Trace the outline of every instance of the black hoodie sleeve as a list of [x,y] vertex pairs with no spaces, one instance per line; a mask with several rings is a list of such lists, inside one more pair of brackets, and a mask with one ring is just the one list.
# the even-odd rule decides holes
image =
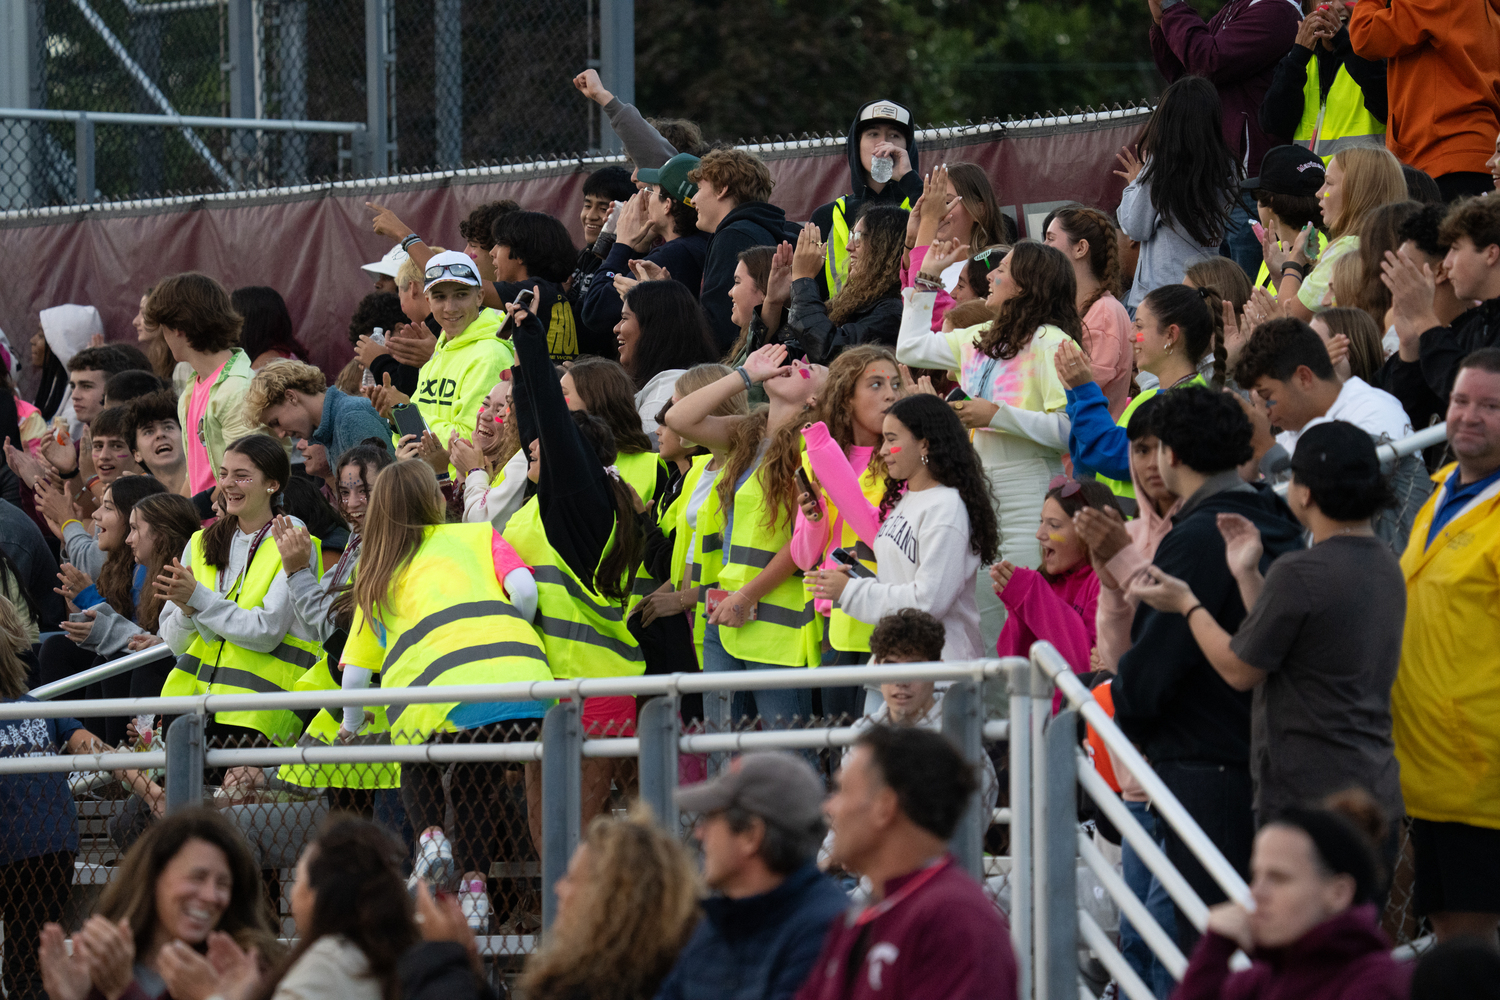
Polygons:
[[1271,83],[1262,101],[1259,113],[1259,125],[1266,134],[1288,139],[1294,136],[1303,114],[1305,102],[1305,90],[1309,65],[1314,53],[1301,45],[1294,44],[1289,51],[1276,65]]
[[892,296],[880,299],[865,310],[836,327],[828,316],[827,305],[819,296],[815,279],[797,279],[793,284],[791,301],[782,340],[798,339],[806,351],[810,362],[824,365],[845,348],[867,343],[875,343],[895,348],[902,316],[902,303],[900,298]]
[[418,386],[418,374],[420,369],[401,364],[388,354],[381,354],[372,360],[369,368],[378,385],[382,383],[383,376],[387,374],[391,376],[392,387],[410,398],[416,394]]

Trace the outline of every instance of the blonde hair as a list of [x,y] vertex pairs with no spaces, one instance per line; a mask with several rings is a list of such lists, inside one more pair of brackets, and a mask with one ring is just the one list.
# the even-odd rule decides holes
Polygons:
[[1385,148],[1369,147],[1354,147],[1337,152],[1332,159],[1343,173],[1343,206],[1338,218],[1331,223],[1328,234],[1331,239],[1337,239],[1356,232],[1367,214],[1380,206],[1409,199],[1401,162]]
[[[424,283],[425,273],[425,265],[419,265],[415,259],[408,256],[399,267],[395,279],[398,288],[403,289],[415,282],[419,287],[419,292]],[[434,254],[447,252],[445,248],[434,246],[428,248]]]
[[[693,367],[684,372],[674,383],[674,391],[679,398],[683,398],[733,373],[733,369],[726,365],[714,363],[705,363]],[[748,391],[741,390],[716,406],[708,415],[723,417],[745,416],[749,413]]]
[[279,359],[271,362],[254,375],[244,397],[245,415],[251,424],[263,424],[265,411],[275,406],[285,403],[290,392],[294,390],[310,397],[325,392],[327,384],[323,371],[309,364],[295,359]]
[[[1363,279],[1363,265],[1358,252],[1349,252],[1335,259],[1330,270],[1329,290],[1333,293],[1333,306],[1352,306],[1358,301]],[[1320,310],[1323,303],[1319,303]]]
[[31,643],[25,622],[13,603],[6,596],[0,595],[0,696],[8,700],[19,699],[27,693],[27,666],[20,656],[31,649]]
[[697,924],[699,894],[695,866],[680,842],[656,825],[647,809],[636,803],[625,820],[604,814],[594,819],[580,848],[587,848],[587,873],[571,902],[540,950],[531,955],[519,983],[530,1000],[558,1000],[575,997],[653,997]]
[[445,508],[432,468],[421,459],[409,459],[389,465],[378,474],[371,488],[361,546],[359,568],[352,585],[353,604],[362,611],[367,621],[377,620],[390,608],[391,596],[399,577],[422,543],[427,528],[445,523]]

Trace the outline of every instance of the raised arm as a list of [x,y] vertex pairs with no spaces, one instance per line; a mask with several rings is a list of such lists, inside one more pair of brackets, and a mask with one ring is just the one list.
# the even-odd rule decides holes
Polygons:
[[666,425],[686,439],[711,448],[726,448],[735,429],[745,418],[716,416],[711,412],[738,394],[748,390],[746,380],[755,385],[784,371],[787,349],[783,344],[768,344],[752,353],[740,369],[692,393],[675,403],[666,413]]

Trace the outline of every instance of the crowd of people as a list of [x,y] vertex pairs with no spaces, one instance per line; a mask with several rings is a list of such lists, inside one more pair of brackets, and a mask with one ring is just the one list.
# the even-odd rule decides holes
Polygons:
[[[1151,49],[1169,84],[1139,137],[1118,154],[1119,203],[1059,206],[1024,240],[981,166],[921,158],[913,110],[886,98],[858,107],[848,135],[849,191],[799,224],[773,203],[773,171],[751,151],[708,143],[692,121],[646,119],[583,72],[573,85],[603,108],[630,161],[588,175],[579,207],[581,249],[562,220],[503,201],[477,206],[451,235],[372,203],[372,230],[393,242],[347,330],[356,358],[331,381],[308,357],[281,294],[180,272],[142,291],[132,343],[79,303],[43,309],[31,346],[35,399],[0,392],[0,631],[3,698],[155,645],[170,653],[85,688],[82,697],[334,691],[1023,656],[1040,640],[1060,651],[1223,855],[1252,883],[1254,911],[1234,905],[1103,743],[1087,741],[1094,764],[1213,911],[1202,939],[1127,841],[1117,855],[1128,884],[1193,958],[1180,988],[1125,919],[1121,950],[1157,996],[1407,996],[1409,967],[1391,960],[1379,917],[1408,828],[1418,907],[1454,962],[1475,961],[1455,941],[1500,945],[1499,677],[1487,667],[1500,640],[1500,146],[1500,43],[1494,6],[1231,0],[1207,23],[1183,0],[1152,0]],[[760,753],[679,794],[701,847],[706,898],[685,848],[643,814],[611,812],[636,779],[617,760],[585,758],[580,809],[587,833],[558,884],[558,920],[522,980],[527,997],[1015,997],[1017,972],[1002,914],[945,851],[966,804],[999,805],[1003,745],[976,766],[938,734],[943,691],[925,683],[824,687],[681,700],[683,726],[782,728],[841,717],[861,728],[829,795],[805,757]],[[290,899],[299,940],[282,955],[241,832],[209,809],[164,816],[162,788],[149,772],[120,774],[145,817],[99,907],[65,944],[60,921],[78,838],[66,819],[6,835],[4,979],[9,996],[262,997],[468,995],[489,917],[502,787],[524,788],[528,858],[540,855],[541,765],[472,764],[231,770],[226,788],[295,787],[337,809],[303,853]],[[206,724],[218,745],[494,743],[534,737],[547,702],[436,702],[389,709],[373,704],[319,712],[219,711]],[[135,746],[155,738],[156,718],[0,723],[6,748]],[[634,735],[639,705],[629,696],[584,698],[579,714],[589,737]],[[1448,443],[1392,460],[1379,447],[1441,423]],[[12,776],[4,793],[52,803],[67,787]]]

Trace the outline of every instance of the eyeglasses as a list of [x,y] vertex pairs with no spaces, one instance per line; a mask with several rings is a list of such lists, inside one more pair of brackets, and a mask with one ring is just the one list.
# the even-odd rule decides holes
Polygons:
[[863,235],[862,231],[856,229],[856,230],[851,231],[848,241],[849,244],[859,243],[862,239]]
[[431,282],[446,276],[469,282],[478,283],[479,279],[477,273],[470,265],[462,263],[451,263],[428,268],[424,273],[427,281]]
[[1060,489],[1060,497],[1066,498],[1076,495],[1081,489],[1081,485],[1078,481],[1064,475],[1056,475],[1049,483],[1048,492]]

